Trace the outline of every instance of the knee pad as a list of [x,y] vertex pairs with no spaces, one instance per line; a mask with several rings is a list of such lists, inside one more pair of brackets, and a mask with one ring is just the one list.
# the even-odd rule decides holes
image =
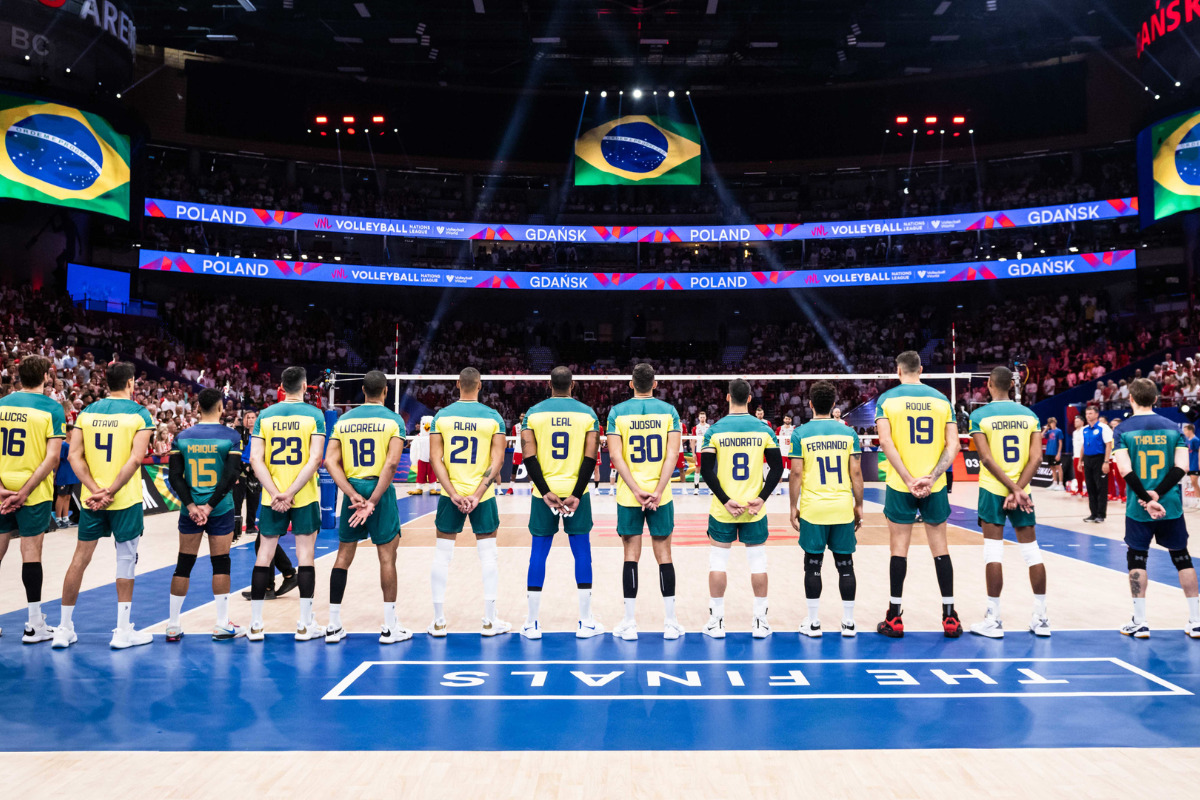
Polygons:
[[177,557],[177,565],[174,574],[177,577],[189,578],[197,558],[195,554],[189,554],[180,552]]
[[1043,563],[1042,553],[1037,542],[1020,543],[1018,545],[1022,556],[1027,566],[1030,567]]
[[710,571],[717,572],[726,572],[728,563],[730,556],[731,548],[722,548],[711,545],[709,563]]
[[747,557],[751,574],[767,573],[767,554],[765,546],[755,546],[747,548]]
[[137,551],[140,537],[128,541],[115,543],[116,555],[116,579],[134,580],[138,555]]
[[1003,541],[998,539],[985,539],[983,545],[983,552],[985,564],[996,563],[1002,563],[1003,559]]
[[231,557],[228,553],[224,555],[211,555],[210,559],[212,567],[212,571],[214,575],[229,575],[231,572]]
[[1193,568],[1192,558],[1186,548],[1179,550],[1173,550],[1169,551],[1172,562],[1178,571],[1181,571]]
[[1130,571],[1137,570],[1145,570],[1147,564],[1148,550],[1137,550],[1130,548],[1127,552],[1127,566]]
[[852,554],[835,554],[835,565],[839,573],[843,575],[848,574],[853,572],[853,558]]
[[820,574],[823,563],[824,553],[815,554],[809,553],[805,553],[804,560],[804,570],[805,574]]
[[438,538],[436,541],[434,561],[448,566],[451,562],[454,554],[455,544],[454,540]]

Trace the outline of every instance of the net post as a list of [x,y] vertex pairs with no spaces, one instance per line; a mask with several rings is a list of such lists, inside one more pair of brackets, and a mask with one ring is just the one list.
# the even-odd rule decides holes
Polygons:
[[332,372],[329,387],[328,406],[326,407],[330,409],[334,408],[335,393],[338,377],[338,372]]
[[[952,350],[952,368],[951,370],[952,376],[957,374],[957,359],[956,336],[956,324],[952,321],[951,328]],[[950,397],[952,408],[957,409],[956,394],[956,378],[951,376],[950,385]]]

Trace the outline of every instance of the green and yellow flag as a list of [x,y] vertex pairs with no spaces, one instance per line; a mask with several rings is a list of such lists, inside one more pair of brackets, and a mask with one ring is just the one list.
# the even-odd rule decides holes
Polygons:
[[575,185],[699,185],[701,172],[701,141],[698,127],[656,116],[629,115],[604,123],[586,132],[575,143]]
[[1143,225],[1162,219],[1176,213],[1200,208],[1200,110],[1173,117],[1149,128],[1152,150],[1152,167],[1153,189],[1152,220],[1143,220]]
[[129,219],[130,148],[128,137],[118,134],[102,117],[68,106],[0,93],[0,129],[4,136],[0,154],[0,197],[72,207]]

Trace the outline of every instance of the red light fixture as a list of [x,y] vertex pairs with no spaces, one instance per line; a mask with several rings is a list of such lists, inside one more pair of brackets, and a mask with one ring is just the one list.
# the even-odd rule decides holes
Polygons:
[[355,135],[355,129],[351,127],[347,129],[348,136],[349,135]]
[[953,137],[958,137],[960,134],[960,132],[957,132],[957,131],[953,133]]
[[927,135],[932,135],[934,134],[934,130],[931,129],[926,131]]
[[325,136],[327,136],[327,131],[320,131],[320,135],[324,137]]
[[316,124],[327,124],[328,120],[327,116],[317,116],[315,119]]
[[932,125],[937,123],[938,119],[936,116],[927,116],[925,119],[925,124]]
[[376,115],[371,117],[371,122],[375,124],[381,124],[385,121],[383,115]]
[[342,116],[343,123],[347,124],[351,124],[355,123],[355,117],[351,116]]
[[953,124],[961,125],[965,123],[965,116],[955,116],[952,120]]
[[901,125],[909,123],[909,118],[906,116],[897,116],[896,119],[896,123]]

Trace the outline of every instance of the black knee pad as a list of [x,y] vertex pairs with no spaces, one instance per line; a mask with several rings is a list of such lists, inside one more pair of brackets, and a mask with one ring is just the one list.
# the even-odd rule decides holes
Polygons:
[[853,571],[853,556],[850,554],[835,554],[835,564],[840,574],[846,574]]
[[806,553],[804,559],[804,570],[806,574],[820,574],[823,563],[824,553],[816,554]]
[[1172,562],[1178,571],[1181,571],[1193,568],[1193,562],[1188,550],[1185,548],[1181,550],[1173,550],[1169,551]]
[[212,566],[212,571],[214,575],[229,575],[231,572],[231,558],[229,554],[223,555],[211,555],[210,559]]
[[183,553],[178,553],[177,565],[174,574],[177,577],[189,578],[194,565],[197,559],[196,555]]
[[1130,548],[1127,552],[1127,566],[1130,571],[1137,570],[1145,570],[1147,565],[1148,550],[1137,550]]

